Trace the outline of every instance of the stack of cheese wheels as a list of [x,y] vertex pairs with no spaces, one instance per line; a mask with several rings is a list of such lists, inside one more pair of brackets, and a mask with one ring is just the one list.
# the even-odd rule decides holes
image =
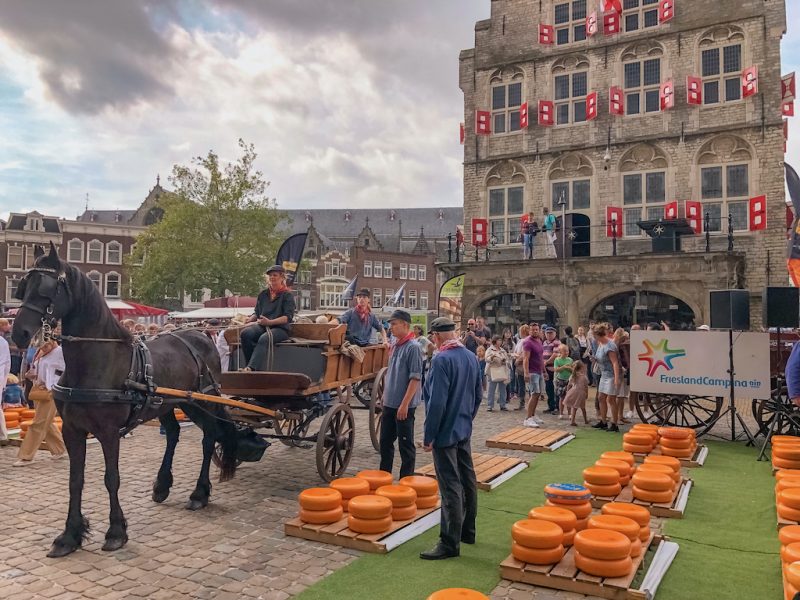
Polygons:
[[773,467],[780,469],[791,469],[793,470],[800,469],[800,437],[785,435],[776,435],[771,439],[772,447],[772,459]]
[[612,468],[618,471],[620,478],[619,482],[622,487],[627,486],[634,471],[634,467],[627,462],[620,460],[604,458],[600,458],[595,463],[596,467]]
[[671,502],[674,496],[674,482],[672,478],[669,474],[650,470],[642,470],[643,464],[632,477],[632,491],[633,497],[644,502],[663,503]]
[[800,487],[788,487],[777,493],[777,513],[780,518],[791,521],[796,523],[800,523]]
[[19,426],[21,430],[20,437],[24,439],[30,426],[32,425],[33,421],[32,419],[27,419],[29,420],[24,420],[19,423]]
[[668,466],[676,473],[680,476],[681,463],[677,458],[668,456],[658,455],[652,455],[645,457],[644,464],[656,464]]
[[666,474],[672,479],[673,485],[673,489],[677,489],[680,484],[681,479],[680,472],[676,473],[672,468],[667,465],[652,463],[644,463],[637,468],[637,473],[649,472]]
[[565,550],[563,545],[564,531],[557,523],[536,519],[523,519],[515,523],[512,527],[512,554],[516,559],[526,563],[538,565],[548,565],[557,563],[562,559]]
[[298,500],[301,508],[299,516],[300,520],[306,523],[317,524],[325,524],[334,523],[343,517],[342,500],[342,495],[338,490],[331,488],[310,488],[302,491],[299,495]]
[[544,491],[546,499],[546,505],[560,507],[571,511],[577,517],[576,532],[585,529],[587,520],[592,511],[591,501],[592,495],[590,491],[585,487],[580,485],[565,483],[552,483],[545,486]]
[[23,420],[32,420],[35,416],[35,409],[22,409],[20,412],[20,419]]
[[387,485],[379,488],[375,491],[375,495],[387,497],[392,503],[393,508],[392,513],[392,517],[393,521],[403,521],[412,519],[416,516],[417,510],[416,504],[417,496],[416,491],[411,487],[404,485]]
[[628,537],[621,533],[613,530],[593,528],[580,531],[576,534],[574,541],[575,557],[575,566],[582,571],[593,576],[610,578],[627,576],[633,569],[633,562],[630,555],[631,551],[631,543]]
[[370,492],[369,482],[364,478],[352,477],[334,479],[329,485],[340,492],[342,497],[342,507],[344,511],[348,511],[348,503],[351,498],[361,495],[368,495]]
[[800,476],[785,476],[780,478],[776,477],[782,472],[779,470],[776,474],[775,496],[777,502],[778,495],[782,490],[793,487],[800,487]]
[[788,525],[779,529],[779,540],[782,548],[783,547],[793,543],[800,542],[800,525]]
[[625,516],[606,514],[592,515],[587,522],[587,529],[603,529],[620,532],[627,537],[631,543],[630,554],[631,558],[636,558],[642,554],[642,543],[640,539],[640,526],[637,522],[630,518]]
[[782,566],[782,570],[785,574],[787,566],[796,562],[800,562],[800,542],[794,542],[781,546],[780,555]]
[[659,447],[662,455],[678,458],[691,458],[694,454],[697,447],[695,433],[694,429],[677,427],[661,427],[659,431],[660,438]]
[[362,470],[356,474],[356,476],[364,479],[369,482],[371,494],[380,487],[387,485],[391,485],[393,481],[391,473],[379,470]]
[[5,409],[3,412],[3,416],[5,423],[7,429],[18,429],[20,424],[21,418],[21,409]]
[[659,442],[660,437],[658,432],[659,426],[652,424],[641,423],[637,423],[631,427],[630,432],[639,433],[643,433],[651,436],[654,448]]
[[348,528],[354,532],[365,534],[376,534],[388,531],[392,525],[392,515],[393,505],[389,498],[372,494],[357,496],[351,499],[348,504]]
[[614,497],[620,493],[622,487],[620,482],[621,476],[620,472],[615,468],[599,466],[592,466],[583,470],[584,485],[594,496],[609,497]]
[[613,515],[626,517],[631,519],[639,525],[639,539],[642,543],[647,542],[651,534],[650,523],[651,516],[648,509],[640,505],[630,503],[618,502],[613,502],[602,505],[601,513],[605,515]]
[[428,596],[427,600],[489,600],[489,598],[480,592],[466,588],[449,588],[440,590]]
[[400,479],[399,484],[405,486],[412,488],[416,493],[416,505],[417,509],[423,509],[434,508],[438,502],[438,483],[435,478],[424,476],[407,476]]
[[641,454],[649,454],[655,447],[655,437],[648,431],[630,431],[623,435],[623,450],[627,452]]
[[564,508],[553,506],[539,506],[531,509],[528,514],[528,519],[537,519],[552,522],[560,526],[564,534],[563,543],[564,547],[572,545],[578,520],[574,513]]
[[783,570],[784,578],[784,596],[785,600],[793,600],[800,589],[800,562],[786,564]]

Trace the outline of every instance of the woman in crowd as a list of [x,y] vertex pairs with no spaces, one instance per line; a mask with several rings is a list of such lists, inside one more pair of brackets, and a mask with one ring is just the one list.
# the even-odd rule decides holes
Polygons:
[[508,354],[501,344],[502,340],[500,336],[496,335],[492,337],[491,346],[486,350],[485,355],[486,369],[489,381],[488,390],[488,412],[493,411],[495,400],[495,393],[500,406],[500,411],[506,411],[506,387],[508,382],[509,372],[508,364],[509,360]]
[[628,333],[622,328],[615,329],[613,340],[618,349],[621,375],[620,380],[620,384],[616,391],[617,403],[617,422],[625,424],[631,422],[624,417],[626,400],[629,398],[629,389],[630,375],[629,371],[630,361],[630,341]]
[[[614,432],[619,432],[617,420],[617,405],[616,394],[622,380],[621,373],[618,348],[614,342],[609,336],[609,326],[605,322],[594,325],[593,332],[597,347],[594,353],[594,358],[599,368],[600,374],[600,379],[597,386],[597,396],[599,404],[599,422],[593,427]],[[608,420],[612,421],[610,426]]]
[[589,337],[586,334],[586,330],[583,326],[579,326],[577,332],[576,338],[580,346],[581,352],[581,359],[584,363],[587,369],[586,376],[589,377],[590,363],[587,353],[589,349],[590,341]]

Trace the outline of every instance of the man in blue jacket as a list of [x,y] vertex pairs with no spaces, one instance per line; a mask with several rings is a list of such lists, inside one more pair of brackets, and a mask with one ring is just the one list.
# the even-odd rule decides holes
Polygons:
[[472,461],[470,444],[473,422],[482,398],[482,378],[477,358],[459,342],[453,321],[443,316],[432,321],[431,330],[438,353],[434,356],[425,382],[423,396],[426,408],[424,439],[424,451],[432,452],[442,500],[440,534],[439,543],[432,549],[421,553],[420,558],[428,560],[437,560],[460,556],[460,543],[475,544],[476,530],[475,523],[477,511],[477,483]]

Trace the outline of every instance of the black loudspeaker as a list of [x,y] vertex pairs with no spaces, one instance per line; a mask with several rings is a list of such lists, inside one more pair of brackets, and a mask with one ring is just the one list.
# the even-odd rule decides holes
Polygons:
[[715,329],[730,329],[742,331],[750,330],[750,304],[748,290],[734,290],[726,290],[710,291],[710,328]]
[[796,328],[800,326],[800,288],[790,287],[768,287],[764,289],[762,310],[764,327]]

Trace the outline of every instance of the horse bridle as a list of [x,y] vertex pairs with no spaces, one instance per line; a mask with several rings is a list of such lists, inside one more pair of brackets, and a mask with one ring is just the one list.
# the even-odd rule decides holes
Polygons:
[[[23,301],[21,307],[37,313],[41,315],[42,332],[46,340],[51,336],[56,319],[53,315],[56,300],[61,292],[62,286],[67,296],[71,295],[67,286],[66,271],[43,267],[32,267],[26,274],[17,287],[15,298]],[[24,300],[29,276],[37,272],[47,276],[37,290],[38,294],[50,302],[44,309]]]

